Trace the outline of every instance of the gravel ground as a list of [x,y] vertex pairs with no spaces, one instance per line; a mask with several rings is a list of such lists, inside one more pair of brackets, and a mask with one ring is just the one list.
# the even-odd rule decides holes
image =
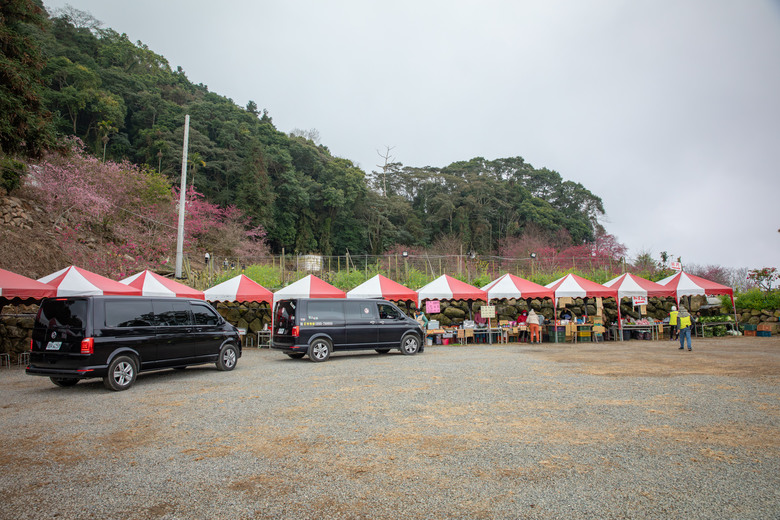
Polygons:
[[780,338],[718,338],[694,341],[694,352],[678,351],[672,342],[630,342],[590,345],[431,346],[421,355],[336,354],[323,364],[291,359],[277,351],[246,349],[234,372],[219,372],[211,365],[141,375],[132,389],[117,393],[105,390],[99,380],[85,381],[72,388],[56,388],[45,378],[26,376],[21,369],[0,369],[0,518],[308,519],[459,518],[479,519],[550,518],[780,518]]

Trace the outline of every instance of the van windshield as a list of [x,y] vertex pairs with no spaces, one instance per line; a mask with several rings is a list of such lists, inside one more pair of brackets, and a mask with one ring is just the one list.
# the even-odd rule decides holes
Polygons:
[[85,321],[87,310],[87,301],[83,299],[53,299],[51,300],[45,300],[42,304],[36,319],[39,326],[46,328],[56,328],[83,329],[85,326]]

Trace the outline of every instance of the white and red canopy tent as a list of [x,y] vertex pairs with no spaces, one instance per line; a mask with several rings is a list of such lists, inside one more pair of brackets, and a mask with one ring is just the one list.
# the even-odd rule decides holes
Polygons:
[[273,298],[274,302],[284,299],[293,298],[346,298],[346,293],[328,283],[313,275],[307,275],[307,276],[285,287],[274,293]]
[[555,292],[555,305],[557,309],[559,299],[564,297],[573,298],[597,298],[612,297],[618,300],[616,289],[607,287],[570,273],[559,279],[545,286]]
[[372,298],[383,299],[393,301],[412,301],[417,302],[418,296],[417,292],[406,287],[378,273],[377,275],[359,285],[346,293],[347,298]]
[[618,325],[621,331],[620,337],[622,340],[622,319],[620,307],[620,300],[624,297],[674,297],[674,291],[657,283],[645,279],[629,273],[625,273],[605,283],[604,286],[618,290],[618,303],[617,307],[618,313]]
[[617,289],[619,298],[628,297],[674,297],[675,295],[672,289],[629,273],[625,273],[603,284],[606,287]]
[[71,266],[39,279],[39,282],[46,283],[56,288],[56,296],[79,296],[102,295],[141,295],[141,290],[107,278],[75,266]]
[[17,299],[22,300],[38,300],[47,297],[51,297],[56,295],[56,288],[52,286],[18,274],[0,268],[0,299],[13,300]]
[[567,274],[567,275],[545,286],[554,291],[556,300],[563,297],[581,298],[588,297],[612,297],[617,299],[617,290],[591,281],[574,274]]
[[679,302],[680,298],[684,296],[705,295],[728,295],[730,297],[734,311],[735,318],[738,322],[732,288],[707,280],[703,278],[680,271],[681,272],[661,280],[657,283],[671,289],[674,293],[675,299]]
[[173,280],[164,277],[149,270],[145,270],[120,281],[121,283],[141,290],[142,296],[169,297],[178,297],[204,299],[204,293]]
[[679,301],[680,296],[705,295],[729,295],[733,301],[733,289],[728,287],[682,271],[676,274],[659,281],[658,284],[666,287],[673,291],[673,296]]
[[206,290],[205,293],[205,299],[209,301],[252,302],[265,302],[270,304],[273,300],[273,293],[258,283],[252,280],[244,274],[241,274]]
[[554,291],[548,288],[517,276],[508,273],[480,288],[487,293],[488,300],[519,298],[547,298],[554,299]]
[[488,301],[487,293],[483,290],[456,279],[448,275],[442,275],[417,291],[418,295],[418,306],[421,306],[423,300],[479,300]]

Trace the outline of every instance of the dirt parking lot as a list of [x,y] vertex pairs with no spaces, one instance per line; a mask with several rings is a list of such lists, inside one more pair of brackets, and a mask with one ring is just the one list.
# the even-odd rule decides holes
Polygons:
[[291,359],[276,351],[246,349],[235,371],[226,373],[209,366],[141,375],[132,389],[117,393],[106,391],[99,380],[85,381],[72,388],[56,388],[45,378],[26,376],[21,369],[0,370],[0,418],[3,440],[0,444],[0,518],[637,518],[780,518],[780,338],[738,338],[695,339],[693,352],[679,351],[671,341],[633,341],[612,343],[428,347],[421,355],[336,354],[325,364]]

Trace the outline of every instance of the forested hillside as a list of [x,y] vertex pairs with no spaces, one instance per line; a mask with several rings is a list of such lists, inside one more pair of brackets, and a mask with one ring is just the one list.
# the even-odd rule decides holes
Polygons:
[[[37,153],[29,143],[46,142],[45,148],[55,146],[57,136],[76,136],[84,142],[87,150],[101,161],[129,161],[148,170],[161,173],[173,187],[179,182],[185,113],[190,115],[189,174],[195,189],[210,202],[225,207],[233,205],[243,211],[249,228],[263,227],[270,251],[318,252],[324,254],[381,254],[397,245],[426,247],[443,240],[456,241],[466,250],[487,254],[499,252],[505,240],[522,236],[530,227],[564,247],[594,240],[600,229],[597,220],[604,212],[601,199],[576,182],[565,181],[557,172],[535,168],[519,157],[491,160],[477,158],[439,168],[387,164],[380,173],[365,172],[347,158],[334,157],[327,147],[302,135],[286,134],[275,127],[271,115],[259,108],[264,100],[250,101],[245,108],[189,79],[184,72],[147,47],[110,28],[104,28],[88,14],[70,9],[62,13],[35,12],[35,0],[14,0],[3,7],[5,31],[11,37],[26,38],[29,79],[24,90],[3,87],[3,112],[13,109],[14,96],[35,97],[40,103],[28,104],[31,115],[44,114],[49,127],[28,139],[29,151],[16,146],[25,136],[3,138],[3,151],[7,156]],[[5,59],[13,60],[13,48],[6,46]],[[20,130],[4,127],[6,133]],[[3,77],[6,86],[13,82]]]

